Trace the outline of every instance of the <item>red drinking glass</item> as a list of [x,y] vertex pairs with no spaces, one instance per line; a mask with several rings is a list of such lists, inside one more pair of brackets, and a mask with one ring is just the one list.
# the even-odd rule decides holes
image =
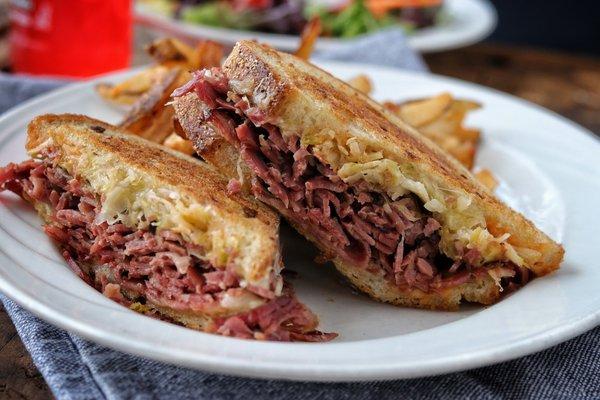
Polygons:
[[51,76],[87,77],[127,67],[130,61],[131,51],[132,18],[131,13],[131,0],[11,0],[9,12],[11,27],[9,39],[10,45],[10,59],[14,72]]

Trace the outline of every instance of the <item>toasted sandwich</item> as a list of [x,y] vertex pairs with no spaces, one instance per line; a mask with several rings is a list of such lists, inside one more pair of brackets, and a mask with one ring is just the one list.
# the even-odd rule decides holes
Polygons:
[[316,331],[317,317],[296,299],[291,289],[282,280],[277,215],[254,199],[226,193],[227,181],[208,164],[131,135],[123,134],[113,126],[87,117],[75,115],[44,115],[29,123],[26,147],[31,159],[19,164],[11,164],[0,170],[0,190],[10,190],[32,204],[43,219],[45,233],[58,244],[67,263],[81,278],[110,298],[134,310],[204,331],[243,338],[289,341],[318,341],[331,339],[336,336]]
[[231,178],[230,189],[245,191],[248,187],[256,198],[276,209],[294,227],[319,248],[325,260],[330,260],[353,285],[380,301],[401,305],[432,309],[455,310],[464,301],[486,304],[496,303],[502,294],[519,287],[534,277],[545,275],[559,268],[564,250],[523,216],[497,199],[459,163],[392,113],[350,86],[307,62],[251,41],[238,42],[222,67],[195,71],[193,79],[172,94],[179,130],[188,136],[199,155]]

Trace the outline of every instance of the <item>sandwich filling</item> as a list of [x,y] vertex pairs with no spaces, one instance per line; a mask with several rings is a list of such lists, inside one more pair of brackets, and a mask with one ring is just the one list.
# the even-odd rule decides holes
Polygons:
[[[277,127],[267,122],[259,110],[251,106],[248,101],[231,90],[227,78],[218,68],[197,72],[191,81],[174,93],[175,98],[194,92],[203,103],[201,113],[204,125],[224,138],[239,149],[243,160],[253,173],[252,191],[257,198],[279,211],[294,225],[301,228],[325,249],[325,257],[331,259],[337,258],[383,276],[401,289],[418,289],[425,292],[440,290],[469,282],[478,277],[491,276],[502,289],[511,289],[529,280],[529,270],[509,261],[483,263],[479,250],[457,245],[457,258],[451,259],[440,251],[441,224],[432,212],[427,210],[419,197],[409,192],[393,199],[388,194],[374,190],[365,180],[345,181],[325,162],[313,152],[312,146],[301,143],[299,136],[286,132],[285,136]],[[240,184],[230,184],[231,189],[240,188]]]
[[[71,269],[80,277],[108,297],[135,310],[216,333],[234,337],[289,341],[320,341],[332,339],[336,334],[325,334],[314,330],[317,324],[317,317],[298,301],[289,287],[277,288],[281,281],[272,275],[270,289],[241,284],[241,280],[232,267],[223,269],[215,268],[204,256],[201,246],[185,241],[180,234],[168,229],[158,229],[151,222],[146,229],[132,228],[120,222],[106,222],[101,215],[102,196],[91,191],[84,180],[70,175],[55,163],[56,153],[46,152],[41,160],[29,160],[19,164],[11,164],[0,170],[0,191],[9,190],[31,202],[45,219],[44,231],[60,245],[63,255]],[[210,324],[192,321],[205,321],[207,315],[212,315]]]

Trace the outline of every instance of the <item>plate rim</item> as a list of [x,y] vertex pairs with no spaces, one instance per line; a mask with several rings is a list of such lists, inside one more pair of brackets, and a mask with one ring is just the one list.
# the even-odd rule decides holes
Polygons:
[[[413,366],[381,365],[358,368],[354,364],[351,371],[340,369],[335,373],[322,377],[308,371],[303,363],[300,368],[286,363],[286,376],[282,376],[279,370],[284,363],[264,363],[259,366],[248,361],[218,356],[196,354],[194,361],[182,360],[175,362],[164,354],[148,351],[149,344],[131,347],[132,340],[118,336],[106,337],[95,331],[93,326],[84,327],[73,317],[62,315],[49,306],[29,295],[15,285],[10,285],[10,277],[6,278],[0,273],[0,290],[15,302],[39,317],[56,325],[99,343],[125,352],[155,359],[172,364],[222,373],[259,378],[274,378],[292,380],[331,381],[350,381],[385,380],[435,375],[494,364],[531,354],[567,340],[592,328],[600,323],[600,309],[562,325],[521,339],[515,344],[489,349],[471,351],[466,357],[441,359]],[[100,79],[113,78],[134,73],[141,68],[106,74],[96,79],[68,85],[33,98],[9,110],[0,116],[0,124],[5,124],[22,113],[53,98],[91,87]],[[596,143],[600,143],[593,133],[576,123],[556,113],[528,101],[497,90],[457,79],[426,73],[432,79],[456,83],[468,87],[491,92],[547,114],[560,121],[568,124],[578,131],[596,139]],[[333,62],[324,62],[318,64],[333,72],[337,68],[375,68],[367,65]],[[425,74],[378,66],[377,69],[408,76]],[[344,343],[331,343],[330,346],[338,346]],[[9,256],[1,252],[3,257]]]

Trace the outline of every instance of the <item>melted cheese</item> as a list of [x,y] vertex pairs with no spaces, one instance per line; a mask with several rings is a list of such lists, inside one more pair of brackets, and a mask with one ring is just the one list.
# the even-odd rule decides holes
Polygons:
[[337,173],[344,182],[351,184],[364,180],[376,190],[384,192],[393,200],[411,193],[417,196],[424,203],[424,208],[433,213],[435,217],[442,225],[440,247],[441,251],[454,260],[460,256],[457,248],[477,249],[481,254],[484,263],[495,261],[510,261],[519,266],[529,267],[542,255],[531,249],[514,247],[507,242],[509,235],[494,237],[487,229],[483,212],[474,206],[472,195],[462,190],[457,190],[440,187],[423,177],[419,177],[410,164],[403,165],[384,157],[383,151],[372,149],[351,136],[347,141],[330,131],[325,131],[315,135],[303,137],[303,143],[312,145],[314,153],[327,163],[337,169]]
[[[198,203],[188,196],[166,186],[157,186],[150,176],[120,163],[116,163],[110,154],[96,155],[93,159],[89,157],[70,157],[60,161],[60,165],[72,175],[82,177],[91,190],[102,195],[102,208],[97,217],[97,222],[107,221],[109,223],[121,222],[127,226],[139,229],[146,229],[152,224],[157,230],[168,229],[180,234],[184,240],[198,245],[202,250],[194,255],[206,260],[218,269],[233,265],[238,276],[249,278],[253,274],[254,263],[237,258],[242,256],[240,251],[258,239],[251,235],[244,235],[240,230],[239,224],[228,223],[220,210],[211,205]],[[266,270],[264,275],[252,280],[252,284],[266,288],[270,287],[270,274]]]

